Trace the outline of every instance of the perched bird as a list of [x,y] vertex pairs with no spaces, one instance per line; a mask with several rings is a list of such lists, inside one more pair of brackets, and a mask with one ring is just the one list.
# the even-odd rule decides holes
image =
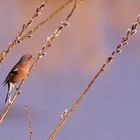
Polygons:
[[10,94],[13,89],[15,86],[15,84],[23,80],[27,75],[29,71],[29,63],[32,59],[32,55],[28,54],[24,55],[23,55],[19,61],[12,69],[7,76],[4,82],[3,83],[4,87],[7,83],[8,85],[8,90],[5,102],[6,103],[4,104],[11,103],[11,94]]

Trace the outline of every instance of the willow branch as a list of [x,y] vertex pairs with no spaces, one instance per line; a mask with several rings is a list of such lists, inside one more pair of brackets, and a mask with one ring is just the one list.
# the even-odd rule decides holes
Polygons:
[[32,71],[36,66],[42,57],[46,55],[47,48],[51,47],[52,42],[59,36],[63,29],[69,25],[68,22],[68,21],[74,12],[74,11],[79,5],[82,0],[81,0],[78,2],[76,1],[78,0],[76,0],[74,6],[71,11],[66,18],[66,19],[63,23],[62,21],[59,27],[58,27],[51,36],[47,38],[47,40],[46,44],[44,44],[41,50],[38,54],[36,58],[30,68],[29,73],[26,78],[22,81],[17,89],[17,90],[14,96],[11,101],[11,102],[7,107],[2,114],[0,118],[0,123],[2,123],[7,114],[12,106],[15,100],[20,93],[24,84],[30,75]]
[[57,125],[55,129],[51,134],[48,139],[48,140],[52,140],[55,136],[60,130],[62,128],[66,121],[72,114],[77,108],[80,104],[81,102],[84,98],[95,81],[105,70],[115,57],[116,55],[120,53],[122,48],[126,45],[128,44],[128,40],[136,33],[137,29],[140,24],[140,14],[137,18],[136,22],[131,25],[130,29],[128,29],[126,35],[123,37],[122,38],[121,42],[115,49],[111,54],[106,60],[104,64],[102,66],[97,73],[89,83],[87,87],[85,89],[81,95],[75,103],[70,110],[66,115],[62,121]]
[[31,117],[29,109],[29,106],[27,105],[25,105],[25,109],[27,117],[28,124],[29,128],[29,134],[30,140],[32,140],[32,132],[33,134],[32,127],[32,122],[31,124],[32,120],[31,122]]
[[27,33],[23,34],[25,30],[25,28],[26,30],[28,26],[31,25],[32,22],[34,18],[40,15],[40,10],[44,7],[48,0],[47,0],[43,2],[41,6],[36,9],[36,12],[28,23],[23,25],[21,30],[19,34],[17,36],[12,43],[10,42],[7,49],[6,49],[0,53],[0,63],[2,63],[5,59],[8,53],[13,49],[20,43],[23,42],[24,39],[32,37],[32,34],[40,28],[38,27],[40,27],[46,23],[47,23],[47,21],[54,17],[56,15],[65,8],[71,3],[73,3],[71,2],[75,0],[69,0],[66,2],[55,11],[49,16],[34,27],[32,28],[34,29],[29,30]]
[[27,38],[31,36],[30,35],[36,31],[36,29],[37,31],[39,27],[43,25],[56,15],[65,8],[71,3],[75,0],[69,0],[66,2],[55,11],[49,16],[45,19],[42,21],[31,30],[26,33],[26,34],[21,37],[21,41],[22,41]]
[[27,23],[23,24],[21,29],[19,33],[18,33],[16,37],[12,42],[13,43],[9,42],[8,47],[8,48],[4,50],[4,51],[0,53],[0,63],[2,63],[2,60],[3,62],[6,56],[12,49],[16,47],[16,45],[20,43],[21,41],[21,37],[23,34],[32,23],[36,17],[37,18],[40,14],[41,16],[41,9],[42,11],[45,6],[48,0],[44,0],[46,1],[42,2],[42,4],[38,7],[37,8],[35,11],[35,12],[31,18]]

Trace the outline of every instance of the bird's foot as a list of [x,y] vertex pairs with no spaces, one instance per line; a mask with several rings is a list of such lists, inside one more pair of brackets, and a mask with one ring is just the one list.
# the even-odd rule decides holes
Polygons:
[[29,77],[29,74],[31,73],[27,73],[27,77]]
[[11,97],[9,97],[8,103],[11,104],[12,104]]
[[19,95],[21,93],[21,89],[20,89],[17,90]]
[[21,89],[20,89],[16,87],[16,89],[19,95],[21,93]]

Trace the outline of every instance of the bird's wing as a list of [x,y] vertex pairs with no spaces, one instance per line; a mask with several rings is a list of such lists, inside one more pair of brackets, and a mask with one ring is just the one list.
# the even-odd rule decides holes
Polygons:
[[6,85],[9,80],[16,74],[17,74],[18,69],[19,70],[16,64],[11,71],[10,71],[5,80],[3,83],[3,85]]

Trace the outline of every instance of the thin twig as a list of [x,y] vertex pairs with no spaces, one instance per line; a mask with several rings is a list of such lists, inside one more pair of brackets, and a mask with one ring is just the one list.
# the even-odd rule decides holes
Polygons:
[[[42,21],[26,33],[24,35],[23,33],[32,22],[32,18],[33,19],[39,15],[40,15],[39,12],[40,14],[40,10],[37,10],[38,8],[36,10],[36,12],[31,19],[26,25],[24,24],[21,31],[20,32],[11,44],[11,42],[9,42],[8,48],[1,52],[0,55],[0,63],[2,63],[5,59],[7,55],[13,48],[17,47],[17,44],[21,43],[21,41],[22,43],[24,39],[32,37],[32,34],[39,29],[39,27],[45,24],[45,23],[56,15],[65,8],[71,3],[73,3],[71,2],[75,0],[69,0],[66,2],[55,11],[49,16]],[[39,8],[42,9],[44,5],[48,0],[46,0],[46,2],[45,0]]]
[[69,0],[66,2],[55,11],[49,16],[45,19],[42,21],[31,30],[26,33],[26,34],[21,37],[21,41],[22,41],[27,38],[33,33],[41,26],[43,25],[57,14],[65,8],[71,3],[75,0]]
[[125,36],[123,37],[122,38],[121,42],[115,49],[107,59],[100,69],[97,73],[89,83],[87,87],[85,89],[81,95],[75,103],[70,110],[66,115],[64,119],[57,125],[55,129],[51,134],[48,139],[48,140],[52,140],[57,133],[58,133],[65,123],[66,121],[79,105],[84,98],[85,96],[88,92],[90,88],[98,77],[99,77],[102,72],[104,72],[108,65],[111,64],[112,60],[114,59],[116,55],[120,53],[123,46],[128,44],[128,39],[129,41],[130,37],[136,33],[137,29],[140,24],[140,15],[138,15],[136,22],[131,25],[130,30],[129,28]]
[[46,0],[43,2],[42,3],[39,7],[38,6],[35,12],[32,17],[27,23],[23,24],[21,30],[11,44],[11,42],[9,42],[8,47],[8,48],[4,50],[4,51],[0,53],[0,63],[4,60],[6,56],[12,49],[16,47],[17,44],[21,42],[21,37],[28,27],[32,24],[33,20],[39,16],[40,14],[41,16],[41,11],[45,6],[48,0]]
[[76,1],[74,5],[74,8],[73,7],[70,13],[66,18],[66,20],[60,24],[60,25],[54,32],[51,36],[47,38],[47,43],[44,45],[43,46],[41,50],[38,54],[31,67],[30,68],[29,73],[26,78],[22,81],[17,89],[17,90],[12,100],[11,101],[11,102],[4,111],[0,118],[0,122],[1,124],[9,111],[18,95],[21,93],[22,88],[24,84],[28,78],[32,71],[38,63],[41,60],[39,59],[46,55],[47,48],[51,47],[51,45],[54,40],[55,39],[59,36],[62,30],[69,25],[68,22],[69,18],[71,17],[74,12],[74,10],[72,10],[77,8],[82,0],[80,0],[80,2],[77,2],[77,0]]
[[32,132],[33,134],[32,128],[32,124],[31,117],[29,109],[29,106],[27,105],[25,105],[25,109],[27,117],[29,129],[29,132],[30,140],[32,140]]

